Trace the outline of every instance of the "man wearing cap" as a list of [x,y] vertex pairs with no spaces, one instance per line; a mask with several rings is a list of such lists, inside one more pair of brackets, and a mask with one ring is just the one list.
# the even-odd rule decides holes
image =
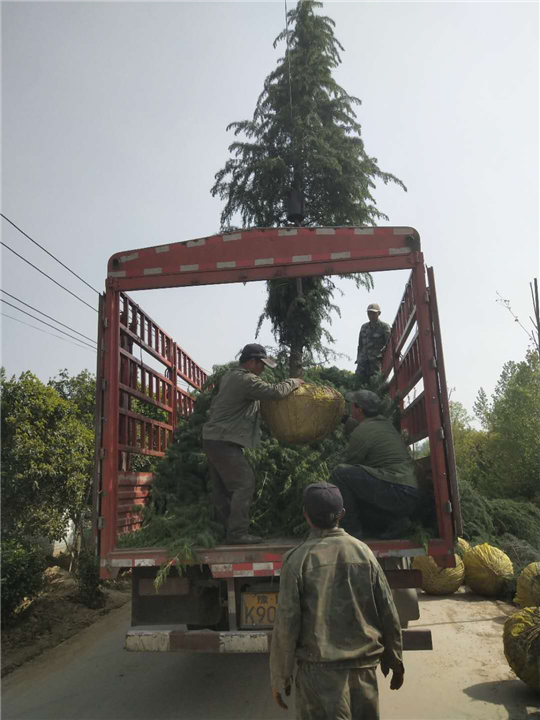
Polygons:
[[255,488],[255,476],[243,454],[243,448],[256,448],[260,442],[260,400],[279,400],[286,397],[305,381],[298,379],[289,379],[276,384],[265,383],[260,377],[265,367],[276,368],[276,362],[267,356],[265,347],[254,343],[244,346],[239,359],[239,366],[225,373],[221,380],[218,393],[212,402],[209,412],[209,418],[203,427],[203,449],[209,460],[210,473],[214,487],[214,501],[217,519],[226,530],[226,542],[230,544],[249,544],[261,542],[262,538],[249,534],[249,509]]
[[374,536],[383,539],[394,539],[403,535],[410,527],[410,519],[426,499],[419,489],[413,461],[403,440],[389,419],[380,414],[380,400],[375,393],[365,390],[346,394],[346,398],[351,404],[351,415],[357,424],[351,434],[344,464],[336,466],[330,479],[340,488],[344,501],[346,515],[342,524],[347,532],[358,537]]
[[377,303],[368,304],[367,312],[369,321],[361,326],[359,337],[356,364],[356,373],[362,383],[367,382],[371,376],[380,371],[383,352],[389,338],[391,329],[389,325],[380,320],[381,308]]
[[338,527],[344,513],[340,490],[333,484],[316,483],[308,486],[304,493],[304,515],[311,529],[310,538],[283,557],[277,613],[272,635],[270,663],[272,689],[275,701],[282,709],[288,709],[282,697],[290,694],[295,661],[297,665],[296,682],[296,716],[299,720],[379,720],[376,668],[380,664],[385,677],[392,670],[391,689],[399,689],[403,683],[402,638],[399,619],[385,575],[370,548]]

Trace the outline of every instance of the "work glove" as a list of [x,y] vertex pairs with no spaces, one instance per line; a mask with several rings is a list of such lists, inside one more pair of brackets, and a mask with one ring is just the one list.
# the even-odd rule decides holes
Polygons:
[[[393,669],[391,681],[390,686],[391,690],[396,690],[400,689],[403,684],[404,680],[404,667],[401,663],[400,666]],[[384,677],[388,676],[390,669],[388,661],[383,658],[380,665]]]
[[[272,688],[272,692],[275,702],[281,709],[286,710],[288,709],[288,705],[284,701],[281,692],[274,688]],[[291,693],[291,682],[290,680],[285,683],[284,688],[284,693],[286,697],[289,697]]]

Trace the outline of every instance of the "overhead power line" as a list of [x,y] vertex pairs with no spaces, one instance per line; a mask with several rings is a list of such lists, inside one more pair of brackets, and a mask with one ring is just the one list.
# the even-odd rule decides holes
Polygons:
[[98,313],[98,310],[77,295],[43,271],[7,245],[2,241],[1,244],[3,246],[26,263],[35,269],[50,280],[57,285],[88,307]]
[[37,330],[46,334],[83,349],[90,349],[96,352],[98,351],[94,348],[89,348],[88,346],[80,344],[77,342],[73,342],[53,333],[28,323],[3,312],[0,312],[0,315],[9,318],[26,326]]
[[26,311],[1,298],[0,299],[1,302],[19,311],[37,321],[74,340],[95,350],[95,348],[88,343],[73,336],[46,322]]
[[17,230],[42,250],[83,283],[97,294],[100,295],[99,291],[87,282],[70,268],[44,247],[25,232],[6,216],[2,213],[0,213],[1,217],[5,219],[9,223]]
[[24,301],[21,300],[15,296],[0,288],[0,292],[1,292],[27,307],[49,319],[58,324],[88,340],[89,340],[95,344],[97,344],[95,340],[92,338],[83,334],[69,326],[57,320],[53,317],[32,306]]

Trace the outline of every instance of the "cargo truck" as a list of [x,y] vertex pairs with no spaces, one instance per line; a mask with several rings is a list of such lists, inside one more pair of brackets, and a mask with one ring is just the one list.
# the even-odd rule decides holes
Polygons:
[[[283,555],[301,540],[286,538],[251,546],[221,546],[197,549],[197,560],[180,570],[173,569],[157,593],[153,584],[160,566],[168,560],[167,547],[118,548],[118,537],[141,526],[141,509],[151,498],[152,473],[136,471],[136,456],[163,457],[171,443],[176,423],[192,413],[197,394],[207,379],[207,372],[126,293],[132,291],[357,273],[409,270],[408,276],[383,357],[383,370],[391,395],[401,406],[401,428],[410,446],[428,437],[431,454],[422,460],[424,477],[433,492],[437,529],[436,536],[425,545],[406,539],[387,541],[365,540],[386,571],[404,628],[419,615],[415,589],[421,586],[421,573],[410,568],[410,559],[428,553],[442,567],[454,566],[454,544],[461,524],[441,335],[433,269],[425,266],[418,231],[409,227],[291,227],[264,229],[256,228],[114,254],[109,260],[105,292],[100,298],[99,313],[93,527],[102,578],[114,578],[121,569],[131,569],[133,585],[132,619],[125,646],[130,651],[268,652],[279,595],[279,578]],[[404,630],[404,649],[431,649],[430,630]],[[155,420],[157,407],[161,420]]]

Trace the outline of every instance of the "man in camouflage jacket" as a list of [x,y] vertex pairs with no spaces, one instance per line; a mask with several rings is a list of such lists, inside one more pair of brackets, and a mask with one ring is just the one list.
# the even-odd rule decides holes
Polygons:
[[339,528],[339,521],[343,515],[343,502],[338,487],[318,482],[307,487],[304,496],[304,515],[312,530],[306,541],[285,555],[282,566],[277,614],[272,636],[270,663],[272,689],[275,701],[281,708],[287,709],[282,694],[289,695],[295,662],[298,666],[296,676],[296,720],[379,720],[376,668],[380,664],[385,677],[392,670],[391,689],[399,689],[403,683],[402,638],[399,619],[386,578],[379,564],[368,547]]
[[219,390],[210,407],[208,422],[203,427],[203,449],[207,456],[214,489],[214,501],[217,519],[227,531],[226,542],[230,544],[249,544],[261,542],[262,538],[249,534],[249,510],[255,487],[255,477],[243,453],[243,448],[256,448],[260,442],[260,400],[279,400],[286,397],[304,382],[300,379],[289,379],[277,384],[266,383],[260,377],[265,367],[276,368],[276,362],[267,356],[265,348],[258,344],[248,344],[242,350],[238,367],[228,371],[221,380]]
[[380,371],[383,352],[389,338],[391,329],[389,325],[381,321],[379,318],[381,312],[380,305],[373,303],[368,306],[367,311],[369,321],[361,326],[359,337],[356,364],[356,373],[362,383],[367,382],[371,376]]

